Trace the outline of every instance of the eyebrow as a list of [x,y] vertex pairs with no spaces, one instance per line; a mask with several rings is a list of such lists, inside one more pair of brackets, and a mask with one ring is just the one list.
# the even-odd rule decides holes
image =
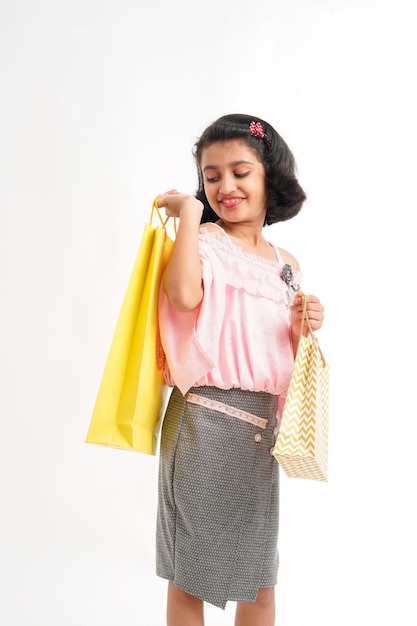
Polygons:
[[[242,164],[254,165],[252,164],[254,163],[249,161],[243,160],[239,160],[237,161],[231,162],[231,163],[227,165],[234,166],[236,166]],[[214,165],[206,165],[203,169],[202,171],[204,172],[207,170],[211,170],[218,169],[218,166]]]

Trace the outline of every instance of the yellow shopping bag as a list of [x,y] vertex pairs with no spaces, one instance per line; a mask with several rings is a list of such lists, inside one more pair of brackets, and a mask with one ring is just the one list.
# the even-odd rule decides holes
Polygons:
[[[169,218],[162,219],[156,198],[153,203],[150,221],[145,224],[143,235],[118,318],[85,442],[132,450],[155,455],[167,388],[164,383],[161,359],[157,359],[157,352],[160,348],[157,316],[158,294],[161,277],[172,250],[174,240],[168,235],[166,226]],[[152,225],[155,214],[159,217],[158,225]],[[174,217],[174,234],[176,231],[176,221]]]

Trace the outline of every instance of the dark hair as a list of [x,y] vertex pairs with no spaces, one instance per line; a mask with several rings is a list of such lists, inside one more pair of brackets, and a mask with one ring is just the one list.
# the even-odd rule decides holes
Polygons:
[[[249,147],[256,152],[264,167],[265,171],[266,210],[265,225],[271,224],[290,219],[298,214],[307,196],[299,184],[295,174],[296,168],[294,156],[283,139],[271,125],[258,117],[241,114],[229,114],[221,117],[208,126],[194,145],[193,154],[196,161],[198,173],[198,189],[195,196],[205,204],[201,222],[217,221],[218,217],[209,204],[204,190],[203,177],[200,165],[201,161],[202,151],[213,143],[235,139],[243,139]],[[262,138],[250,134],[249,128],[252,121],[261,123],[266,136]]]

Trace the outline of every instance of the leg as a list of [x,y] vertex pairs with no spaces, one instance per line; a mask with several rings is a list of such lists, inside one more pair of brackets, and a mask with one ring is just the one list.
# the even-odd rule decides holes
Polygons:
[[260,588],[255,602],[238,602],[237,604],[235,622],[235,626],[274,626],[275,620],[275,590],[274,586],[269,588]]
[[204,608],[203,601],[191,595],[177,587],[172,581],[169,581],[168,588],[167,617],[167,626],[204,626]]

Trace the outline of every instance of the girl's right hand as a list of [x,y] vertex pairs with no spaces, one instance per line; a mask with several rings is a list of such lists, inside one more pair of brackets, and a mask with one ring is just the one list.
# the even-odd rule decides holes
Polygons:
[[173,249],[163,276],[163,285],[165,293],[172,306],[178,310],[187,311],[193,310],[201,302],[203,295],[201,267],[198,238],[200,224],[203,208],[203,204],[192,195],[182,194],[175,190],[170,190],[157,199],[158,206],[164,208],[168,217],[180,218]]
[[184,211],[192,213],[197,216],[200,221],[203,210],[203,203],[192,195],[186,194],[182,194],[175,189],[169,191],[158,197],[157,203],[159,208],[164,208],[167,216],[170,217],[176,217],[180,218]]

